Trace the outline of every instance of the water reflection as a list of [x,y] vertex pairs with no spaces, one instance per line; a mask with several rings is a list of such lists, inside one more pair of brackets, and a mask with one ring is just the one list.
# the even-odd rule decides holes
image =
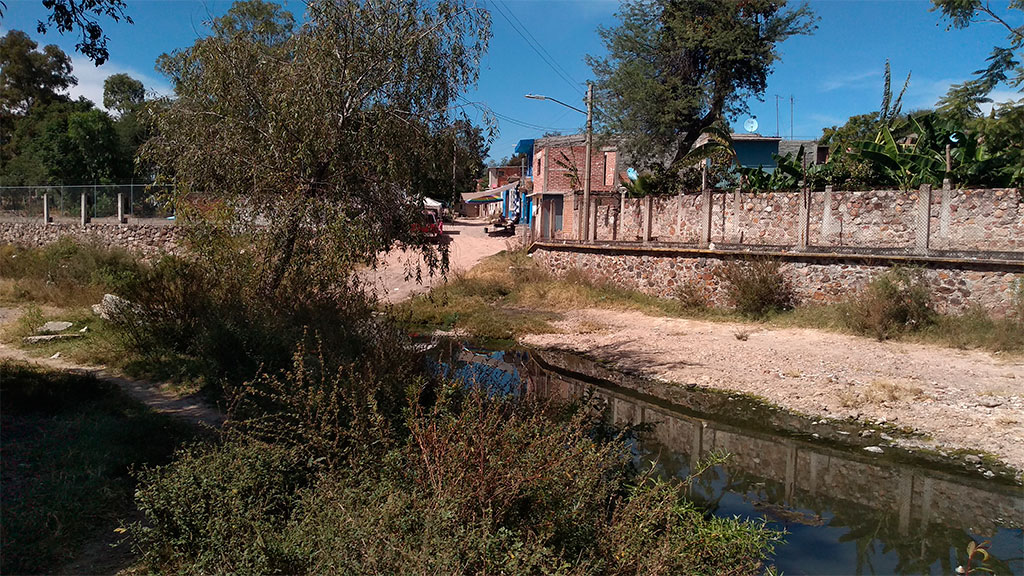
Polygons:
[[769,413],[736,399],[731,406],[696,392],[677,391],[671,404],[634,391],[651,385],[628,381],[631,377],[579,357],[562,354],[474,350],[457,343],[441,343],[436,353],[438,371],[481,385],[496,393],[527,393],[570,402],[590,390],[607,403],[608,417],[618,424],[652,424],[650,435],[638,444],[636,458],[644,464],[652,462],[661,476],[687,478],[697,461],[714,450],[731,454],[726,464],[703,473],[692,485],[691,496],[716,515],[766,519],[771,526],[787,529],[786,543],[777,549],[776,565],[787,574],[951,574],[963,560],[963,549],[971,538],[992,540],[990,568],[1001,574],[1024,574],[1024,492],[1018,488],[938,470],[882,460],[860,450],[795,437],[787,432],[809,425],[783,413]]

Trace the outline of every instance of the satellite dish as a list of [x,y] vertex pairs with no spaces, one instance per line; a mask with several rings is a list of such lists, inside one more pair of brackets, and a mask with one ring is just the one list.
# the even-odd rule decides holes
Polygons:
[[758,127],[758,123],[755,117],[751,117],[746,120],[743,125],[744,129],[749,133],[754,133]]
[[950,142],[954,143],[954,144],[958,143],[961,139],[961,134],[957,132],[954,132],[950,134],[949,138]]
[[631,167],[627,169],[626,174],[627,172],[627,177],[632,181],[637,181],[638,177],[638,172],[633,168]]

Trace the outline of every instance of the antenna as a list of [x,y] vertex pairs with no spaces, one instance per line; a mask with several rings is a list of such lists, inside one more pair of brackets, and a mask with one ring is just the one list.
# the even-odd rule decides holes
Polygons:
[[758,127],[758,123],[755,116],[750,118],[749,118],[744,122],[743,127],[749,133],[755,133]]
[[795,107],[795,99],[792,93],[790,97],[791,113],[791,121],[790,140],[794,139],[793,138],[794,115]]

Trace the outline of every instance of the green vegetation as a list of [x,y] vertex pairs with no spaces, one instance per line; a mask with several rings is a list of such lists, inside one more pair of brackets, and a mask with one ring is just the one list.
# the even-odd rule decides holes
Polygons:
[[30,302],[42,305],[52,305],[65,307],[84,306],[98,303],[105,293],[114,292],[137,275],[142,268],[135,258],[123,250],[107,248],[92,244],[78,243],[68,237],[41,248],[29,248],[8,244],[0,246],[0,302]]
[[929,308],[929,290],[919,270],[896,268],[872,281],[863,291],[840,304],[793,306],[793,295],[777,264],[767,260],[735,261],[714,271],[732,305],[732,310],[709,306],[707,288],[695,282],[682,282],[671,299],[658,298],[596,280],[581,271],[571,271],[560,279],[549,275],[522,252],[503,252],[481,262],[476,268],[429,292],[395,306],[394,315],[398,320],[418,329],[458,329],[485,338],[512,338],[531,333],[550,332],[561,311],[588,307],[633,310],[653,315],[727,321],[760,321],[772,326],[813,328],[863,335],[880,339],[893,338],[963,348],[974,348],[1024,354],[1024,289],[1018,288],[1014,311],[1006,318],[996,318],[977,308],[958,315],[940,315]]
[[753,259],[748,261],[734,260],[726,263],[718,268],[715,272],[716,277],[720,280],[727,297],[736,311],[744,316],[757,319],[793,308],[793,297],[792,290],[781,271],[781,265],[777,260],[765,259]]
[[784,1],[757,0],[740,3],[705,0],[674,2],[663,0],[634,0],[624,3],[619,12],[620,24],[613,28],[598,28],[609,54],[605,57],[587,57],[597,79],[597,98],[603,112],[598,118],[608,132],[622,138],[620,149],[660,177],[678,177],[677,170],[694,163],[687,155],[699,137],[710,127],[722,125],[726,118],[735,118],[747,110],[746,101],[763,96],[770,68],[779,60],[778,44],[793,36],[812,33],[816,20],[807,5],[789,9]]
[[116,119],[84,98],[73,102],[62,92],[78,82],[72,74],[70,58],[54,44],[42,49],[22,31],[10,30],[0,41],[0,129],[5,136],[0,144],[0,185],[86,184],[123,182],[134,177],[148,177],[149,172],[143,164],[135,165],[134,158],[140,145],[149,135],[148,119],[151,103],[144,102],[144,88],[142,83],[123,74],[112,75],[105,84],[104,102],[117,111]]
[[3,554],[0,569],[3,573],[52,573],[81,554],[86,541],[114,542],[114,531],[123,522],[136,516],[133,500],[135,482],[129,473],[134,467],[167,463],[177,446],[193,433],[168,417],[154,413],[125,396],[115,385],[102,382],[88,376],[47,372],[8,361],[0,364],[0,394],[3,398],[3,409],[0,413],[0,434],[3,438],[2,476],[4,485],[0,502],[0,520]]
[[[445,383],[411,383],[403,408],[375,403],[382,390],[353,373],[333,376],[302,348],[290,373],[257,381],[239,403],[260,409],[236,421],[235,432],[222,442],[185,451],[172,465],[145,470],[138,500],[149,522],[132,527],[144,546],[146,567],[159,573],[284,573],[303,574],[368,573],[647,574],[751,574],[760,572],[777,536],[757,524],[711,518],[681,498],[680,486],[656,482],[632,469],[630,454],[621,436],[606,433],[590,406],[559,407],[497,397]],[[270,390],[290,391],[284,404],[267,403]]]

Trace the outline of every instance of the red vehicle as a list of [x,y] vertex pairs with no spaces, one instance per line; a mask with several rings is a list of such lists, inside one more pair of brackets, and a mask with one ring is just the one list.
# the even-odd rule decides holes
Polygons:
[[443,233],[443,222],[436,212],[429,210],[423,210],[419,222],[413,224],[412,231],[417,234],[439,239]]

